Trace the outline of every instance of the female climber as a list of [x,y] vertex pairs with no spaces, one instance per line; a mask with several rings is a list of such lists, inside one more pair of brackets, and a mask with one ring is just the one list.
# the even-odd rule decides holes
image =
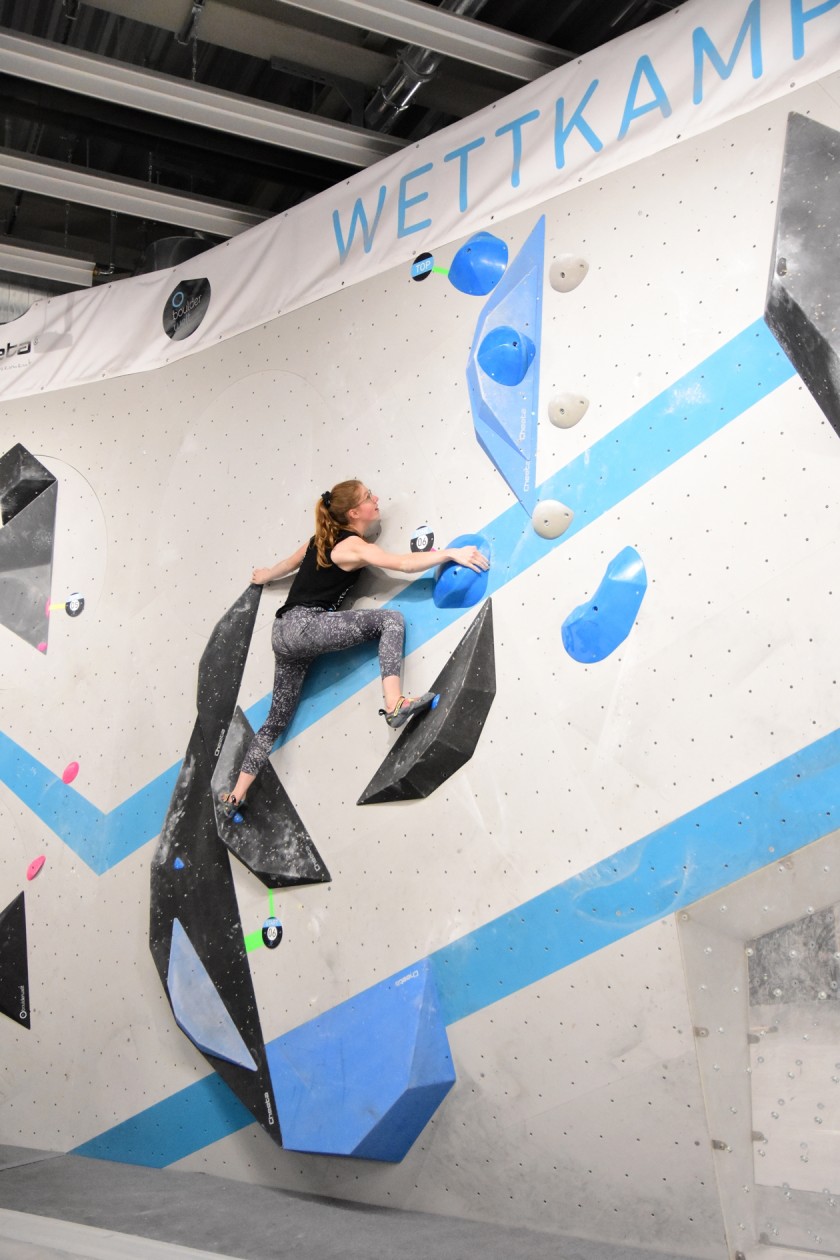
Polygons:
[[490,561],[473,545],[429,552],[390,553],[364,538],[380,515],[377,497],[359,480],[346,480],[323,493],[315,504],[315,535],[290,556],[269,568],[255,568],[251,583],[263,585],[297,572],[284,605],[278,610],[272,629],[272,647],[275,654],[275,673],[270,712],[250,743],[233,790],[221,795],[224,813],[231,817],[242,804],[250,786],[266,762],[277,737],[292,719],[309,664],[323,654],[377,639],[384,705],[380,711],[390,728],[398,728],[432,704],[434,693],[405,698],[400,685],[404,637],[404,618],[396,609],[339,610],[363,568],[373,566],[400,573],[416,574],[449,560],[476,571],[487,570]]

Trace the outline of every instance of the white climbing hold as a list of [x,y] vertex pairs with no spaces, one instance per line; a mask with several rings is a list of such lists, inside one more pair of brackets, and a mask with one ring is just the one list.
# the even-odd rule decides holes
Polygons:
[[538,502],[532,514],[532,524],[536,533],[545,539],[555,539],[559,537],[567,530],[573,519],[573,511],[561,502],[556,500],[547,499]]
[[589,399],[579,394],[564,393],[556,395],[549,403],[548,410],[549,418],[552,424],[558,428],[569,429],[579,422],[588,409]]
[[562,292],[569,292],[576,288],[584,279],[588,273],[589,265],[585,259],[575,255],[567,254],[559,257],[552,262],[549,271],[549,281],[553,289]]

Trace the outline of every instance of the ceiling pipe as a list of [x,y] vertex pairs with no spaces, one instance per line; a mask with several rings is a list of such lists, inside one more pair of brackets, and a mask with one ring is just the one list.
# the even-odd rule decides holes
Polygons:
[[[379,86],[365,109],[364,122],[367,128],[386,135],[392,131],[402,113],[408,108],[415,93],[435,76],[443,59],[443,55],[417,45],[409,45],[399,51],[396,65]],[[441,0],[440,9],[458,16],[473,17],[484,7],[486,0]]]

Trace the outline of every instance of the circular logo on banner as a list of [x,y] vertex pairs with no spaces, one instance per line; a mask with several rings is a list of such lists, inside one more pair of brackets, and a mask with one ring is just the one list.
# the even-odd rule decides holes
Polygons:
[[181,340],[187,338],[198,328],[208,309],[211,293],[210,282],[205,278],[180,281],[167,300],[163,314],[163,327],[167,336],[174,340]]

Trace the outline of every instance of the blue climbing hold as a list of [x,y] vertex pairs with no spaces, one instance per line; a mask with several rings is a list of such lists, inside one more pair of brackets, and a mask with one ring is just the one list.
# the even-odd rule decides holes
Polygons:
[[583,663],[592,663],[605,659],[627,638],[638,614],[647,586],[646,570],[639,554],[633,547],[625,547],[609,564],[602,580],[591,600],[575,608],[562,625],[562,638],[565,649],[574,660]]
[[180,857],[175,857],[173,864],[174,870],[180,870],[184,869],[185,865],[183,861]]
[[[487,571],[476,571],[451,561],[447,561],[439,566],[435,575],[433,599],[437,608],[468,608],[480,602],[485,596],[488,584],[489,576]],[[475,546],[485,557],[490,558],[490,547],[486,538],[478,534],[466,534],[456,537],[447,545],[452,548],[467,546]]]
[[448,277],[451,283],[460,291],[473,296],[483,296],[491,292],[503,275],[508,262],[508,247],[504,241],[486,232],[480,232],[469,239],[457,252],[450,267]]
[[507,325],[500,325],[488,332],[479,345],[477,359],[479,366],[493,380],[505,386],[516,386],[523,381],[535,356],[536,350],[534,343],[528,336]]

